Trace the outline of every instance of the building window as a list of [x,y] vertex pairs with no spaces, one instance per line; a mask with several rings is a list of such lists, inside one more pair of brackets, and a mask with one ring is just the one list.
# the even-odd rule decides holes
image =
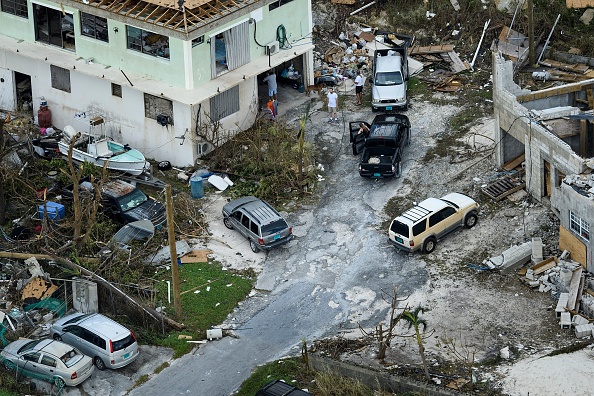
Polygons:
[[279,7],[292,1],[294,0],[277,0],[269,5],[269,11],[271,11]]
[[122,89],[121,85],[117,84],[111,83],[111,89],[112,95],[118,97],[122,98]]
[[0,7],[1,11],[21,17],[28,18],[28,13],[27,0],[0,0]]
[[584,239],[584,240],[589,241],[589,227],[588,223],[581,218],[577,216],[570,210],[570,229]]
[[169,38],[166,36],[154,33],[130,26],[127,26],[127,48],[136,51],[156,57],[166,58],[170,58]]
[[192,47],[194,47],[200,44],[204,43],[204,35],[202,35],[192,40]]
[[72,14],[64,13],[62,11],[48,8],[38,4],[33,4],[35,28],[35,39],[37,41],[74,51],[75,49],[75,42],[73,16]]
[[51,79],[51,86],[56,89],[66,92],[71,93],[70,74],[70,70],[62,68],[54,65],[50,65]]
[[81,33],[82,35],[106,42],[108,42],[108,30],[107,19],[82,12],[80,13],[81,20]]
[[239,86],[236,86],[215,96],[210,99],[210,113],[211,121],[215,122],[220,120],[234,113],[238,112],[240,108],[239,103]]
[[164,116],[168,116],[167,124],[173,125],[173,103],[171,100],[144,93],[145,113],[145,117],[157,120],[162,120]]
[[229,71],[234,70],[250,62],[250,47],[249,22],[246,21],[235,26],[224,32],[211,37],[210,39],[211,65],[211,78],[215,78]]

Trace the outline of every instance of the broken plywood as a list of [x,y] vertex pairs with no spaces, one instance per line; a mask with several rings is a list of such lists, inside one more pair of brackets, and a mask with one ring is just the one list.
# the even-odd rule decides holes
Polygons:
[[204,263],[208,262],[208,255],[212,253],[212,251],[210,250],[192,250],[192,251],[181,257],[180,260],[182,264],[191,263]]
[[525,153],[524,153],[519,156],[509,161],[502,166],[502,170],[503,169],[507,171],[510,171],[521,165],[521,163],[525,161]]
[[32,303],[40,301],[44,298],[49,297],[58,289],[58,286],[51,283],[47,281],[40,277],[35,277],[28,282],[23,288],[21,292],[21,299],[28,303]]
[[559,226],[559,250],[562,251],[567,250],[570,252],[572,260],[580,263],[584,269],[586,266],[586,248],[585,244],[578,239],[574,234],[562,226]]

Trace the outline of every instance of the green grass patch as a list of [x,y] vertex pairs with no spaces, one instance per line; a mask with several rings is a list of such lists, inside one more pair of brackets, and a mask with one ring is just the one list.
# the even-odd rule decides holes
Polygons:
[[133,388],[136,388],[142,385],[148,381],[149,379],[149,378],[148,374],[144,374],[140,376],[136,381]]
[[269,363],[265,365],[258,367],[246,381],[241,386],[236,396],[254,396],[260,388],[266,384],[274,380],[282,380],[296,387],[301,388],[307,387],[310,382],[309,378],[313,379],[313,373],[308,373],[301,358],[289,358]]
[[[184,339],[179,339],[178,335],[190,335],[194,340],[204,338],[206,334],[206,330],[224,321],[228,314],[237,306],[238,302],[243,301],[252,290],[254,279],[252,274],[240,274],[233,271],[223,269],[219,262],[201,263],[184,264],[178,267],[179,271],[182,314],[180,318],[176,318],[172,294],[172,304],[162,303],[168,315],[185,325],[185,330],[178,332],[172,332],[165,338],[155,337],[154,342],[173,349],[175,359],[190,351],[195,346]],[[167,285],[165,281],[171,280],[170,272],[165,272],[157,278],[163,281],[157,284],[159,295],[167,296]]]
[[155,374],[158,374],[166,368],[170,366],[169,362],[163,362],[162,364],[157,367],[154,371]]

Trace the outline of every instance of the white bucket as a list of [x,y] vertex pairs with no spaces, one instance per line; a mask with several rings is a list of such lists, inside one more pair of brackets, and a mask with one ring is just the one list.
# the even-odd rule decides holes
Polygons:
[[206,338],[209,340],[222,338],[222,329],[218,328],[219,329],[211,329],[206,331]]

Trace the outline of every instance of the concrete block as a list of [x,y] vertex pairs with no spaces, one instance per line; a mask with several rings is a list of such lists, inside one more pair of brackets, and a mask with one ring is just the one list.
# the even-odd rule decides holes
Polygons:
[[501,266],[501,273],[509,273],[519,268],[526,263],[530,261],[532,252],[532,242],[527,242],[517,246],[513,246],[502,253],[504,260],[503,264]]
[[551,286],[547,284],[540,284],[539,288],[539,292],[547,292],[551,291]]
[[562,329],[570,329],[571,327],[571,314],[568,312],[561,312],[561,318],[559,321],[559,325],[560,325]]
[[571,314],[568,312],[562,312],[560,316],[560,325],[561,329],[570,329],[571,327]]
[[575,326],[574,331],[577,338],[584,338],[588,337],[592,335],[592,328],[590,325],[586,324],[583,324]]
[[543,246],[542,239],[539,237],[534,237],[536,238],[532,238],[532,255],[531,255],[533,264],[534,263],[538,263],[542,261],[543,261]]
[[538,287],[540,286],[540,282],[537,280],[532,281],[528,282],[529,286],[532,288]]
[[586,324],[589,324],[589,320],[584,317],[580,315],[574,315],[572,319],[572,324],[573,322],[574,326]]

